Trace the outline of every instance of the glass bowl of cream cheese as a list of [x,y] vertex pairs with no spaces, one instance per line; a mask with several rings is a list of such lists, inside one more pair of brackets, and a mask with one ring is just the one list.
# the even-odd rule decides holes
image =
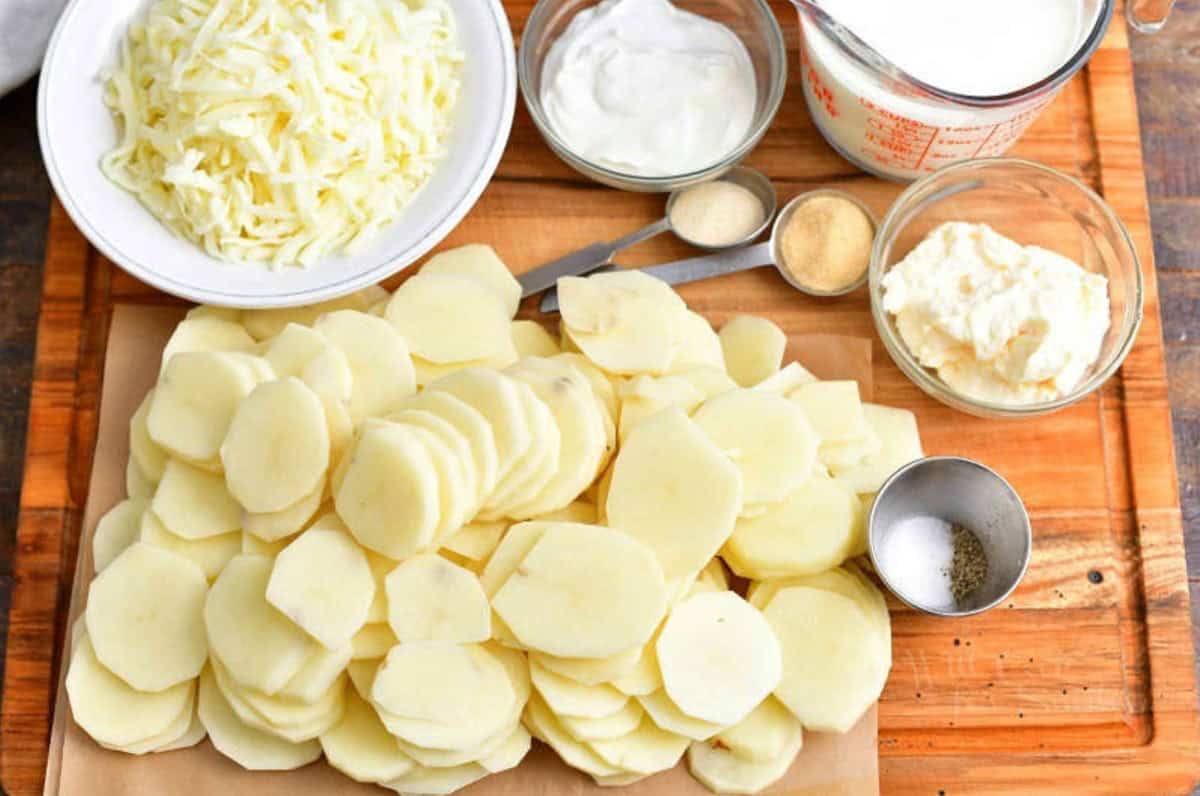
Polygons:
[[787,82],[787,55],[781,28],[765,0],[539,0],[525,25],[518,56],[519,83],[527,108],[547,144],[564,162],[591,179],[618,189],[646,192],[666,192],[713,179],[741,161],[759,143],[778,111]]
[[1053,412],[1080,401],[1093,392],[1119,368],[1132,347],[1143,316],[1143,276],[1135,244],[1116,213],[1097,193],[1075,178],[1034,162],[1009,158],[990,158],[955,163],[913,184],[896,201],[878,229],[868,272],[873,319],[887,351],[900,369],[925,392],[957,410],[984,417],[1020,418]]

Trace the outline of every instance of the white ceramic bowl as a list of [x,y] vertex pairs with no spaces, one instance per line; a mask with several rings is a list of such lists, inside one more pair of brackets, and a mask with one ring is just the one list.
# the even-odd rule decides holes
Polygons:
[[281,307],[307,304],[343,295],[381,280],[407,267],[441,241],[471,209],[496,169],[512,125],[517,87],[514,47],[510,27],[500,0],[448,0],[456,15],[460,44],[467,57],[455,124],[446,155],[434,175],[396,223],[383,231],[355,256],[329,256],[309,268],[289,267],[274,272],[261,265],[233,265],[214,259],[192,243],[175,236],[128,193],[110,182],[99,169],[100,158],[116,144],[118,128],[103,100],[102,70],[115,64],[120,42],[129,24],[151,4],[150,0],[128,3],[105,0],[73,0],[62,15],[49,46],[41,75],[38,104],[40,141],[47,170],[58,197],[77,226],[102,254],[137,278],[171,294],[197,302],[240,307]]

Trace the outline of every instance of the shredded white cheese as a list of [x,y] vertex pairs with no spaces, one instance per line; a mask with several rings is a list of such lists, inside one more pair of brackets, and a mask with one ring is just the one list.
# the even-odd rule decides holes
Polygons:
[[350,251],[394,220],[436,169],[451,125],[463,55],[458,48],[453,15],[444,0],[161,0],[126,35],[118,68],[107,79],[106,101],[122,126],[122,139],[100,164],[109,179],[134,194],[164,224],[218,258],[232,262],[308,266],[329,252]]

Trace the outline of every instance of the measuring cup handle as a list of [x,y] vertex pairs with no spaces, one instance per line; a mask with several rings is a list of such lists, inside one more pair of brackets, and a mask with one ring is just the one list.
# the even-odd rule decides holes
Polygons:
[[623,249],[666,231],[670,228],[669,220],[665,218],[612,242],[596,243],[520,275],[518,279],[522,289],[522,297],[527,297],[544,291],[554,286],[559,278],[567,276],[575,276],[587,274],[608,263],[615,254]]
[[1141,34],[1153,34],[1158,32],[1165,24],[1174,5],[1174,0],[1127,0],[1125,11],[1127,21],[1132,28]]
[[640,270],[673,285],[685,284],[773,264],[773,258],[770,242],[766,242],[742,248],[645,268]]

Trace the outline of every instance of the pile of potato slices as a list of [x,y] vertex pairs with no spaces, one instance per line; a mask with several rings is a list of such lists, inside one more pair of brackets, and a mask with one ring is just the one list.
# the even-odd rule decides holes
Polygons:
[[923,454],[911,413],[861,402],[855,382],[819,380],[797,363],[782,366],[787,337],[769,320],[735,317],[717,333],[665,284],[635,271],[560,280],[561,335],[515,317],[521,289],[489,246],[468,246],[435,256],[393,294],[377,288],[313,307],[268,311],[192,310],[165,345],[159,379],[131,420],[126,499],[101,518],[92,541],[96,572],[74,640],[66,685],[75,721],[102,746],[136,755],[182,748],[204,740],[247,770],[292,770],[321,758],[352,779],[411,794],[444,794],[520,764],[535,737],[601,785],[626,785],[686,761],[694,777],[716,793],[756,793],[783,777],[801,747],[804,730],[847,732],[878,697],[891,665],[890,623],[881,593],[851,560],[865,552],[865,516],[874,492],[897,467]]

